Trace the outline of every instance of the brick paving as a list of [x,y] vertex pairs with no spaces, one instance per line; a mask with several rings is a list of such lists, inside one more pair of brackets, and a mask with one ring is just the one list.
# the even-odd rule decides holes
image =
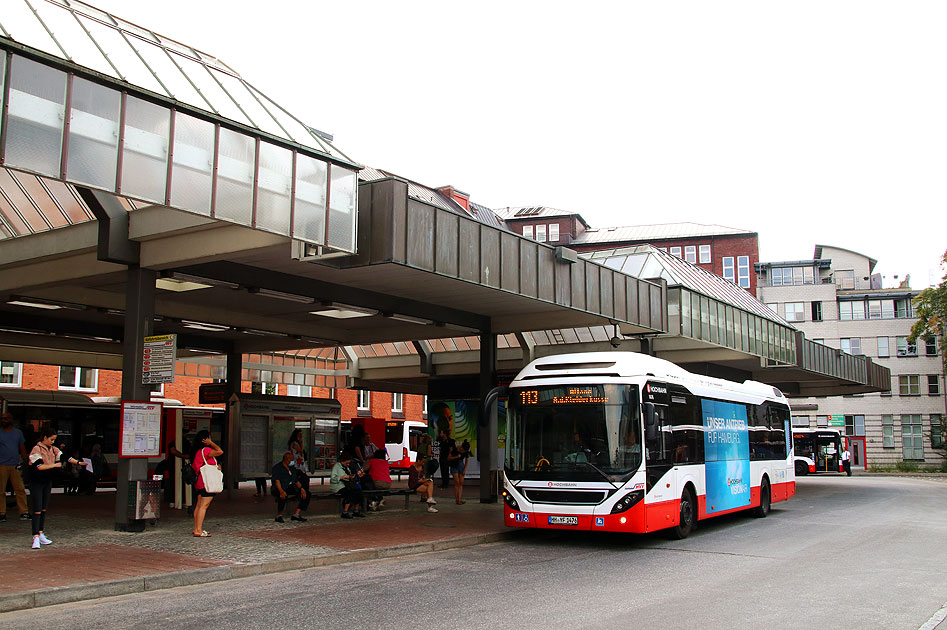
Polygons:
[[335,500],[313,501],[305,522],[274,523],[275,507],[272,497],[254,498],[252,484],[244,485],[229,498],[218,496],[210,506],[204,527],[213,535],[205,539],[192,536],[192,519],[182,510],[173,510],[164,504],[159,522],[140,533],[114,531],[115,492],[102,491],[93,496],[52,496],[45,532],[55,542],[38,550],[31,550],[30,522],[17,520],[14,507],[6,522],[0,523],[0,566],[6,568],[0,587],[0,599],[35,594],[32,604],[0,602],[0,610],[39,604],[43,591],[56,595],[56,589],[109,583],[129,578],[180,575],[184,572],[219,567],[244,567],[244,571],[270,563],[273,567],[313,566],[312,560],[367,550],[381,550],[406,545],[467,539],[506,531],[502,521],[502,505],[478,503],[476,486],[467,487],[467,504],[455,505],[449,490],[438,489],[439,514],[427,513],[426,506],[413,498],[407,511],[401,497],[388,498],[386,509],[361,519],[340,520]]

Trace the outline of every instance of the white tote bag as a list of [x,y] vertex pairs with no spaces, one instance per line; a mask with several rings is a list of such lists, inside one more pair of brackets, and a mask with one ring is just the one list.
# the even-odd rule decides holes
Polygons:
[[202,448],[200,453],[204,459],[204,464],[200,469],[200,474],[204,484],[205,491],[212,494],[220,493],[223,489],[223,474],[217,465],[212,465],[208,464]]

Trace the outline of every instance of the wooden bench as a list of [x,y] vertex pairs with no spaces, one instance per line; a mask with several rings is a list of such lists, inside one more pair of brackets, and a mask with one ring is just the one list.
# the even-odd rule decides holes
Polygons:
[[[362,502],[361,509],[363,512],[367,511],[367,503],[371,500],[382,498],[389,496],[404,496],[405,500],[404,510],[409,510],[411,496],[417,495],[416,491],[405,488],[393,488],[385,490],[378,489],[362,491]],[[341,510],[341,497],[335,493],[329,492],[311,492],[311,500],[334,498],[338,500]]]

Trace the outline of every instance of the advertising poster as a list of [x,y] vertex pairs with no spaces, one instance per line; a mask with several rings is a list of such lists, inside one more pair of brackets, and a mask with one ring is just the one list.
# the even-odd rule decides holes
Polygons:
[[[476,400],[461,400],[459,401],[436,401],[430,404],[428,411],[429,425],[433,440],[432,457],[438,457],[439,451],[438,438],[442,429],[459,445],[466,440],[470,445],[470,453],[464,478],[479,478],[480,472],[478,430],[479,404]],[[505,456],[506,420],[506,401],[500,401],[498,411],[498,435],[495,468],[500,470]]]
[[704,436],[706,480],[706,510],[708,514],[750,505],[750,478],[748,426],[745,405],[708,400],[701,400],[705,431]]

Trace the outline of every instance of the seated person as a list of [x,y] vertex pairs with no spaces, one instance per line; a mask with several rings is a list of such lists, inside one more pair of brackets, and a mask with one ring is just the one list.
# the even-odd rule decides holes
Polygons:
[[[374,489],[385,490],[391,489],[391,481],[389,465],[387,459],[387,454],[385,449],[378,449],[369,460],[367,467],[369,475],[374,485]],[[380,497],[376,500],[369,504],[369,510],[376,510],[384,506],[384,497]]]
[[363,471],[352,471],[353,454],[351,450],[345,449],[340,455],[336,463],[332,468],[329,486],[331,491],[341,497],[343,505],[342,518],[349,519],[356,517],[364,517],[360,510],[363,497],[358,481]]
[[288,451],[283,454],[282,461],[271,470],[272,488],[272,494],[276,499],[278,513],[274,521],[284,523],[283,512],[287,502],[292,498],[299,498],[299,503],[290,520],[303,522],[308,520],[300,514],[307,509],[310,499],[310,495],[298,478],[295,469],[290,465],[293,461],[293,453]]
[[425,462],[426,458],[423,454],[419,454],[416,461],[409,468],[409,476],[408,485],[409,489],[417,491],[423,501],[428,503],[428,512],[435,513],[439,511],[433,506],[437,503],[433,496],[433,481],[427,478],[425,473],[426,469]]

